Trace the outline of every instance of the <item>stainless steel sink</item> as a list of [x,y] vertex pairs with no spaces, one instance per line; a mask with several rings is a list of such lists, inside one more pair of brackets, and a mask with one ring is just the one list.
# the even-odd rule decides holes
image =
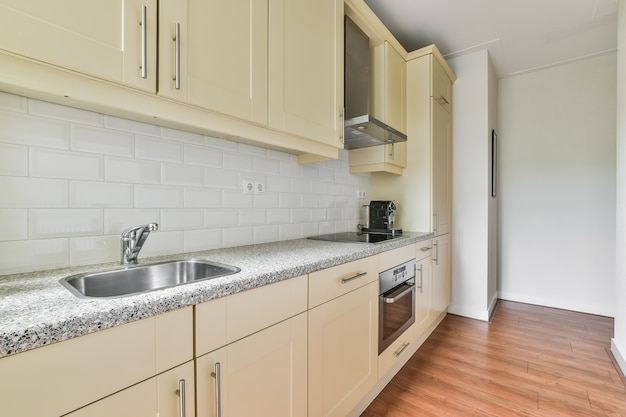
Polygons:
[[78,274],[63,278],[59,282],[77,297],[82,298],[114,298],[143,293],[154,290],[172,287],[193,282],[216,278],[236,273],[241,270],[237,267],[201,260],[178,260],[172,261],[134,266],[99,272]]

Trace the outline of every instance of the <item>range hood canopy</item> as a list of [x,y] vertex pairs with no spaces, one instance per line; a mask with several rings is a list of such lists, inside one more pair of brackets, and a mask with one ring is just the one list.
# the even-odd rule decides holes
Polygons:
[[368,36],[346,15],[345,20],[345,69],[344,74],[346,117],[344,125],[344,149],[353,149],[407,141],[406,135],[372,116],[369,112],[370,54]]

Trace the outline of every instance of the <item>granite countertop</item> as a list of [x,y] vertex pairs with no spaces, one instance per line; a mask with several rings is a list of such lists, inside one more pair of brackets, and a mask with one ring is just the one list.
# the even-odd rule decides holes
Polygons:
[[126,297],[110,299],[78,299],[57,281],[62,278],[73,274],[98,271],[119,267],[117,263],[102,264],[0,276],[0,358],[6,356],[170,311],[337,265],[390,250],[433,237],[433,233],[406,233],[400,238],[378,243],[341,243],[302,239],[142,259],[139,264],[178,259],[202,259],[239,267],[242,271],[232,275]]

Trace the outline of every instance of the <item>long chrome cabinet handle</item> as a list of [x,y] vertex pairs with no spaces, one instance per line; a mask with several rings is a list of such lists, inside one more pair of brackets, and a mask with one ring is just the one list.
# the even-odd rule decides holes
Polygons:
[[410,342],[407,342],[396,352],[394,354],[395,357],[399,357],[410,345]]
[[423,253],[424,252],[428,251],[432,249],[432,246],[428,247],[423,247],[420,249]]
[[342,278],[341,282],[344,284],[350,282],[366,275],[367,275],[367,272],[361,272],[363,273],[358,273],[355,275],[351,277],[346,278]]
[[186,380],[183,379],[179,380],[179,387],[177,391],[177,393],[179,396],[179,417],[186,417],[186,413],[185,386],[185,381]]
[[433,260],[435,263],[435,265],[438,265],[438,240],[437,240],[433,243],[433,247],[435,248],[435,254]]
[[221,366],[219,362],[215,362],[214,371],[210,375],[216,379],[215,386],[215,417],[221,417]]
[[420,293],[423,293],[423,266],[421,263],[418,269],[420,274],[420,283],[418,287],[420,289]]
[[175,36],[174,40],[175,44],[175,89],[180,90],[181,83],[180,82],[180,77],[181,55],[180,48],[181,44],[180,35],[180,23],[175,23]]
[[141,24],[141,77],[145,79],[147,78],[147,17],[146,19],[147,11],[147,6],[142,4],[141,15],[141,21],[140,26]]

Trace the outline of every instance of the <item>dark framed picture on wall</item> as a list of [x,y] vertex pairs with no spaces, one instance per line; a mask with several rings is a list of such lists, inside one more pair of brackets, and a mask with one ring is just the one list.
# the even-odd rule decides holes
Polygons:
[[491,139],[491,196],[496,198],[497,176],[497,134],[495,130],[492,130]]

